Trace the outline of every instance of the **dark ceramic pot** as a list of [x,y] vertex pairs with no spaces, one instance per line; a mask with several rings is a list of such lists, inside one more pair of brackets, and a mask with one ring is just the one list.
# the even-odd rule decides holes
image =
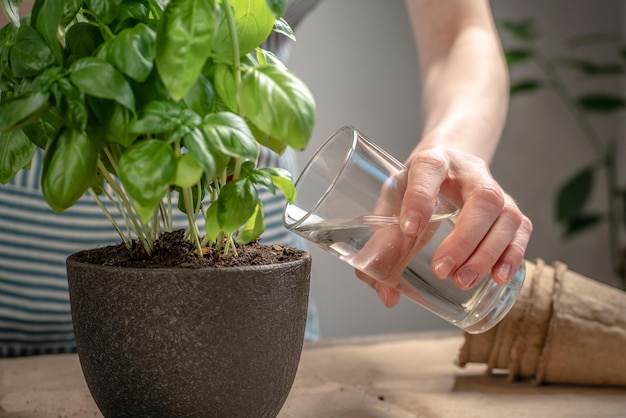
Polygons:
[[302,349],[307,313],[311,259],[307,253],[298,261],[266,266],[216,269],[155,269],[118,268],[85,263],[83,251],[68,258],[67,267],[72,314],[79,358],[88,387],[104,417],[275,417],[285,402],[294,380]]

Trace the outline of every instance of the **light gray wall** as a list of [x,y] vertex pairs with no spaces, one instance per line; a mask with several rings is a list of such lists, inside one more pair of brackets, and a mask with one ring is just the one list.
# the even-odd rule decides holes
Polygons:
[[[303,23],[296,34],[298,39],[292,50],[290,66],[311,88],[318,104],[318,121],[309,148],[299,156],[303,165],[327,136],[343,125],[353,124],[402,161],[418,139],[420,130],[418,64],[403,0],[324,0]],[[540,257],[548,261],[560,259],[577,271],[609,282],[614,281],[609,265],[606,227],[564,243],[552,217],[552,199],[557,186],[580,164],[592,160],[591,152],[574,127],[570,118],[550,93],[542,93],[517,99],[511,104],[509,118],[500,147],[492,167],[494,174],[534,222],[535,232],[528,249],[527,259]],[[354,276],[351,268],[316,248],[311,248],[313,259],[312,291],[320,313],[322,337],[345,336],[451,328],[448,324],[407,300],[402,300],[398,307],[391,309],[384,308],[372,290]],[[533,17],[543,30],[542,46],[553,52],[559,51],[566,36],[591,31],[620,30],[622,7],[619,0],[596,2],[581,0],[534,0],[512,2],[492,1],[495,16],[508,18]],[[611,122],[603,124],[603,133],[617,134],[618,124]],[[573,75],[570,81],[583,83]]]

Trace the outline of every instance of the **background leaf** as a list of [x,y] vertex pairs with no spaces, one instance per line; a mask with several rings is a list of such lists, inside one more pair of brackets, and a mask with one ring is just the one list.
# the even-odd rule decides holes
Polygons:
[[505,30],[508,33],[519,40],[524,41],[532,41],[538,37],[538,33],[537,29],[532,20],[528,19],[527,19],[517,21],[513,20],[502,20],[498,22],[498,26]]
[[565,238],[570,238],[575,235],[586,230],[590,229],[594,227],[604,220],[603,215],[596,213],[579,213],[565,222],[566,227],[564,233]]
[[527,80],[522,80],[511,83],[510,88],[510,95],[513,96],[524,93],[529,93],[537,90],[543,87],[542,81],[531,79],[525,79]]
[[529,60],[534,57],[534,51],[525,47],[524,49],[510,49],[505,51],[505,56],[506,62],[508,67],[511,68],[519,64]]
[[626,106],[626,100],[622,97],[617,95],[606,93],[591,93],[580,96],[577,101],[580,107],[590,112],[605,114],[614,112],[620,110]]
[[584,206],[590,197],[594,181],[594,177],[595,172],[592,167],[586,167],[565,182],[557,192],[556,209],[556,217],[558,221],[566,221],[574,218],[577,214],[581,212]]

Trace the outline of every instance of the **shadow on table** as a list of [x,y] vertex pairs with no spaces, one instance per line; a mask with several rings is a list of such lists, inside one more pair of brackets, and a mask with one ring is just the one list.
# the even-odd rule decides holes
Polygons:
[[581,385],[553,384],[536,385],[531,379],[515,381],[508,380],[507,375],[503,373],[495,373],[491,375],[486,374],[466,375],[460,375],[455,377],[452,392],[479,392],[487,394],[513,394],[536,395],[552,395],[557,394],[580,395],[612,395],[622,397],[626,395],[626,388],[618,387],[585,386]]

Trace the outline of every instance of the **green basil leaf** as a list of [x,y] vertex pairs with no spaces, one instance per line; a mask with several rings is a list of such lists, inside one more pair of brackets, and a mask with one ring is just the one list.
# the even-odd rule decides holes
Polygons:
[[118,33],[125,28],[129,28],[140,22],[145,23],[149,21],[150,13],[149,5],[147,1],[123,0],[116,20],[115,32]]
[[271,177],[272,183],[281,190],[281,191],[285,196],[287,201],[292,204],[295,199],[296,193],[295,185],[294,187],[291,173],[288,170],[276,167],[265,167],[256,170],[261,172]]
[[150,219],[153,209],[157,207],[161,200],[167,192],[176,175],[177,158],[171,146],[167,142],[156,140],[147,140],[136,143],[123,153],[119,161],[119,172],[121,181],[131,197],[138,205],[137,209],[141,210],[140,217],[144,223]]
[[63,63],[63,57],[62,48],[57,35],[63,17],[65,0],[35,0],[31,14],[31,24],[40,34],[54,55],[57,65],[61,66]]
[[301,149],[305,148],[312,134],[316,115],[315,101],[311,93],[304,83],[289,71],[274,65],[265,65],[250,69],[244,74],[240,91],[240,106],[246,117],[256,126],[269,135],[296,149]]
[[[243,56],[252,51],[266,40],[270,34],[274,26],[275,17],[266,0],[230,0],[230,4],[234,12],[234,16],[236,28],[239,51],[239,55]],[[213,54],[223,60],[229,62],[233,62],[233,42],[225,15],[225,13],[222,13],[213,47]],[[226,7],[224,3],[221,4]]]
[[96,97],[101,98],[114,100],[132,110],[136,107],[133,92],[129,84],[121,73],[120,73],[110,64],[102,59],[90,57],[81,59],[74,62],[70,68],[70,78],[73,83],[86,94]]
[[266,0],[267,3],[270,9],[273,13],[276,19],[280,19],[285,13],[287,8],[288,2],[288,0]]
[[89,135],[93,138],[98,138],[102,144],[107,143],[119,144],[126,147],[130,146],[137,135],[129,131],[133,117],[132,112],[125,107],[114,102],[101,100],[98,102],[91,100],[90,105],[99,107],[98,116],[98,122],[92,121],[88,127]]
[[210,80],[200,73],[195,83],[188,92],[184,99],[184,102],[191,110],[200,115],[210,114],[213,108],[215,92],[214,91],[213,85]]
[[168,93],[159,76],[155,67],[146,80],[140,83],[132,79],[128,80],[135,94],[136,107],[140,108],[153,101],[165,101],[170,100],[169,93]]
[[43,164],[41,184],[44,197],[52,209],[59,213],[72,206],[87,190],[96,174],[96,166],[98,155],[98,149],[97,144],[84,134],[70,129],[64,129],[46,150]]
[[224,185],[221,190],[217,201],[218,207],[217,219],[220,226],[225,232],[233,232],[246,223],[248,219],[252,216],[259,201],[258,193],[253,183],[245,179],[239,179],[230,182]]
[[243,245],[250,243],[254,241],[261,236],[261,235],[265,230],[266,226],[264,220],[264,215],[263,206],[261,201],[259,201],[252,215],[248,220],[244,226],[238,233],[236,238],[236,242]]
[[23,127],[22,130],[33,144],[42,149],[46,149],[51,141],[55,138],[63,125],[63,121],[59,115],[57,109],[51,107],[49,110],[29,124]]
[[253,123],[247,122],[257,142],[261,145],[266,147],[273,151],[279,155],[283,155],[283,154],[287,148],[287,144],[263,132],[257,127]]
[[38,32],[33,28],[29,26],[22,26],[15,35],[14,44],[9,53],[9,60],[13,74],[19,77],[31,77],[39,74],[49,67],[55,64],[55,58],[49,47]]
[[84,2],[83,0],[65,0],[64,3],[63,14],[61,22],[62,26],[68,26],[76,17],[76,15],[82,6]]
[[202,128],[205,134],[220,152],[231,156],[240,158],[244,160],[256,160],[258,153],[258,146],[253,135],[245,121],[237,115],[229,112],[218,112],[220,113],[209,114],[204,120],[202,124]]
[[8,50],[13,44],[15,35],[19,29],[19,27],[14,25],[6,25],[0,29],[0,49]]
[[206,177],[213,178],[217,175],[217,167],[215,158],[215,154],[202,132],[198,129],[194,129],[187,135],[183,139],[185,148],[187,148],[189,154],[203,167]]
[[49,94],[40,91],[20,96],[14,97],[10,99],[0,101],[0,131],[4,131],[22,126],[35,119],[47,110],[49,106],[48,102]]
[[287,37],[293,41],[296,41],[295,35],[292,28],[286,20],[282,18],[281,18],[277,20],[276,19],[274,26],[274,31]]
[[19,16],[21,0],[0,0],[0,5],[5,15],[10,21],[14,26],[19,27],[20,25],[20,14]]
[[205,229],[206,237],[213,243],[215,243],[218,235],[222,230],[219,225],[217,217],[218,211],[218,204],[215,202],[209,206],[205,214]]
[[63,96],[61,103],[61,115],[67,126],[78,131],[84,131],[87,125],[88,113],[86,104],[84,94],[66,78],[63,78],[58,81],[58,86]]
[[[189,213],[195,214],[200,202],[204,199],[204,188],[200,187],[200,183],[197,183],[192,185],[189,189],[191,191],[192,203],[191,202],[192,207]],[[180,187],[174,186],[174,190],[176,190],[179,194],[178,202],[177,206],[180,211],[187,214],[188,212],[185,202],[184,194]]]
[[0,183],[5,184],[9,182],[16,174],[30,163],[36,151],[36,147],[29,139],[21,129],[7,132],[0,132]]
[[210,53],[215,24],[215,8],[213,0],[171,0],[164,11],[157,33],[156,62],[157,68],[163,82],[173,99],[178,101],[182,99],[193,85],[201,72]]
[[236,113],[238,112],[237,90],[232,66],[220,63],[217,63],[214,67],[214,84],[218,96],[231,112]]
[[87,5],[100,20],[107,24],[112,22],[117,16],[119,12],[120,6],[123,0],[84,0]]
[[146,25],[139,24],[132,28],[125,29],[112,39],[107,47],[107,60],[116,67],[117,70],[127,75],[138,82],[142,82],[146,80],[152,71],[156,48],[156,33]]
[[80,22],[71,26],[67,31],[65,37],[67,52],[76,59],[92,56],[96,50],[104,41],[104,40],[100,31],[97,27],[85,22]]
[[267,51],[261,48],[256,48],[256,57],[259,65],[271,64],[276,65],[284,69],[287,68],[274,53],[270,51]]
[[[175,131],[179,129],[184,125],[186,116],[190,112],[185,110],[178,104],[166,101],[155,101],[148,104],[140,110],[138,118],[131,125],[131,131],[137,134],[158,133],[162,133],[170,131]],[[199,118],[195,121],[199,124],[201,120]]]
[[204,170],[202,166],[195,160],[191,154],[187,153],[179,157],[178,159],[176,175],[173,183],[177,186],[182,187],[191,187],[197,184],[201,180]]
[[251,161],[247,161],[242,164],[240,172],[240,178],[245,178],[257,186],[263,187],[269,190],[273,194],[275,194],[275,188],[273,184],[270,176],[264,172],[255,170],[255,163]]

